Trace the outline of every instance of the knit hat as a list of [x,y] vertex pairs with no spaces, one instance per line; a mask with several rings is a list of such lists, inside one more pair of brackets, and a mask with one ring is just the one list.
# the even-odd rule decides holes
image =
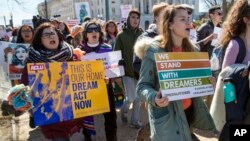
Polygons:
[[79,32],[80,34],[83,30],[82,26],[78,25],[73,26],[71,29],[71,33],[70,35],[73,39]]

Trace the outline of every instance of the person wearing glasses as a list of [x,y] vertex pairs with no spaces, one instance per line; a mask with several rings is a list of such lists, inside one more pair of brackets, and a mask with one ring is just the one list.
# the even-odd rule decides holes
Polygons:
[[[81,45],[81,50],[85,52],[87,53],[85,54],[92,53],[100,53],[109,52],[113,51],[111,45],[105,43],[104,40],[104,34],[101,29],[101,24],[95,19],[88,21],[85,25],[83,32],[83,42]],[[106,78],[108,79],[105,79],[107,84],[108,100],[109,100],[110,112],[104,113],[104,118],[105,122],[104,122],[106,138],[107,141],[117,141],[117,128],[115,104],[115,100],[111,79]],[[85,141],[91,141],[91,136],[90,132],[87,131],[89,130],[83,130],[83,133],[85,137]]]
[[[37,27],[36,31],[34,35],[33,41],[32,41],[27,60],[27,63],[39,63],[60,62],[71,61],[73,57],[73,47],[64,41],[63,42],[63,37],[59,32],[59,30],[56,30],[55,26],[49,23],[43,23]],[[74,134],[75,132],[79,132],[84,125],[83,124],[83,118],[79,118],[79,119],[70,120],[53,124],[52,124],[41,126],[41,130],[44,135],[47,139],[51,139],[53,141],[70,141],[70,136]],[[28,85],[28,77],[27,68],[25,68],[25,69],[22,76],[22,82],[23,84]],[[51,120],[49,117],[47,120]]]
[[16,43],[24,43],[31,44],[33,37],[34,31],[32,27],[28,25],[23,25],[19,28],[17,36],[17,40]]
[[212,52],[214,48],[215,47],[211,45],[212,40],[217,38],[219,36],[215,33],[213,33],[214,29],[214,27],[221,27],[222,17],[222,12],[221,7],[217,6],[215,6],[209,9],[209,20],[205,23],[200,26],[197,31],[197,41],[200,47],[200,51],[203,52],[208,52],[210,58],[211,56]]
[[[197,43],[200,47],[200,52],[208,52],[209,58],[211,58],[212,53],[215,46],[211,45],[213,39],[215,39],[219,36],[215,33],[213,33],[214,31],[214,27],[221,27],[220,23],[222,22],[222,11],[220,7],[219,6],[215,6],[209,9],[209,16],[210,20],[209,20],[200,27],[199,28],[197,31]],[[207,105],[209,109],[212,101],[213,96],[211,95],[207,96],[205,96],[206,105]]]
[[[32,27],[28,25],[22,25],[19,29],[17,35],[16,43],[32,44],[31,43],[33,38],[34,32],[34,31]],[[24,54],[20,55],[20,53],[25,52],[27,54],[28,50],[24,51],[25,50],[20,51],[21,49],[25,49],[23,48],[18,48],[18,50],[14,50],[8,47],[3,51],[5,51],[6,59],[8,53],[10,53],[14,52],[19,54],[13,54],[14,56],[14,58],[18,58],[13,60],[15,60],[14,63],[15,65],[18,62],[24,62],[27,56]],[[12,62],[9,69],[10,69],[10,73],[19,73],[23,71],[23,69],[24,65],[22,63],[22,69],[19,69],[13,66]],[[11,80],[12,86],[19,84],[20,84],[20,79],[15,79],[17,80]],[[18,55],[22,56],[22,61],[15,61],[21,59],[16,57],[19,57],[15,55]]]

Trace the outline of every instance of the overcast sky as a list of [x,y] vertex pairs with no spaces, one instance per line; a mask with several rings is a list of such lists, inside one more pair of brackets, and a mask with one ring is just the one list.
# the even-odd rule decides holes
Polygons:
[[39,3],[45,1],[43,0],[18,0],[24,3],[20,4],[22,5],[17,4],[14,0],[0,0],[0,5],[1,9],[0,16],[0,25],[4,25],[4,15],[6,18],[6,22],[7,26],[9,24],[10,14],[11,13],[13,13],[13,22],[14,26],[20,26],[22,23],[22,19],[32,19],[32,16],[38,14],[37,10],[37,6]]

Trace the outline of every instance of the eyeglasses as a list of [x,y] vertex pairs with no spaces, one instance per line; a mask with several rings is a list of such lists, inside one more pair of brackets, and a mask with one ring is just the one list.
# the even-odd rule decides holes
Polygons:
[[51,36],[53,36],[57,34],[54,32],[47,32],[49,33],[44,33],[43,32],[42,37],[46,39],[51,38]]
[[92,28],[87,28],[86,31],[88,33],[92,33],[93,31],[98,32],[100,32],[100,28],[96,27]]
[[216,14],[220,16],[223,14],[220,12],[216,12],[213,14]]
[[22,30],[21,33],[29,33],[33,31],[30,30]]

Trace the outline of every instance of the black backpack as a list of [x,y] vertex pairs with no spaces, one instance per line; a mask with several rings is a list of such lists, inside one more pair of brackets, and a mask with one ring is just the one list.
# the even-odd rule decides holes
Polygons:
[[[211,63],[212,73],[215,78],[218,78],[218,76],[221,71],[222,65],[224,58],[225,52],[227,47],[223,47],[219,46],[219,47],[214,48],[210,61]],[[242,63],[246,55],[246,49],[244,41],[239,37],[236,37],[232,39],[236,40],[239,45],[239,52],[236,59],[235,63],[237,64],[238,63]],[[215,69],[214,70],[212,66],[213,66],[216,65]]]

